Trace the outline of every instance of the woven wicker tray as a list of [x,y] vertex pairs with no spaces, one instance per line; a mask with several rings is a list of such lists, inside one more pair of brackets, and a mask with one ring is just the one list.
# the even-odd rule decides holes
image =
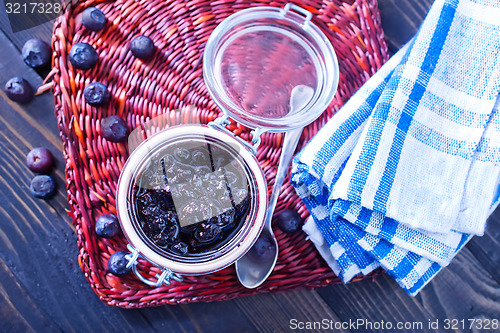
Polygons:
[[[71,208],[70,214],[76,227],[79,247],[79,263],[89,283],[103,302],[125,308],[203,301],[219,301],[250,294],[306,287],[316,287],[340,282],[323,261],[303,232],[287,235],[274,228],[279,244],[279,258],[274,272],[262,286],[253,290],[246,289],[238,283],[233,265],[210,275],[185,277],[184,282],[156,288],[146,286],[133,276],[119,278],[107,272],[107,260],[113,252],[126,249],[126,241],[123,236],[112,239],[105,239],[95,236],[95,219],[102,214],[115,212],[115,190],[120,171],[128,156],[128,144],[108,142],[99,135],[99,120],[115,113],[124,118],[131,129],[142,125],[151,118],[161,114],[168,115],[165,127],[198,119],[207,124],[221,113],[209,96],[203,82],[201,60],[205,43],[213,29],[224,19],[236,11],[253,6],[269,5],[283,8],[287,1],[207,1],[121,0],[76,2],[68,7],[55,23],[52,41],[55,56],[53,60],[54,72],[55,111],[65,152],[68,201]],[[329,37],[336,51],[340,68],[340,81],[336,98],[319,119],[304,130],[301,140],[302,146],[316,133],[335,112],[387,59],[387,47],[383,37],[376,0],[299,1],[294,3],[313,12],[313,20]],[[283,134],[264,134],[257,153],[271,190],[279,156]],[[98,63],[92,70],[84,71],[74,69],[68,60],[68,51],[75,42],[87,42],[95,47],[99,55]],[[128,49],[128,41],[140,34],[151,37],[159,51],[159,59],[144,63],[133,57]],[[110,90],[112,98],[108,106],[96,108],[86,105],[82,94],[84,86],[95,81],[103,82]],[[108,25],[102,32],[92,32],[82,28],[80,14],[88,6],[97,6],[107,15]],[[277,212],[287,208],[296,209],[304,219],[309,215],[287,179],[280,195]],[[160,271],[145,261],[140,261],[138,269],[146,277],[152,278]],[[232,124],[228,128],[245,139],[249,139],[249,130],[237,124]],[[196,106],[188,112],[175,110],[190,105]]]

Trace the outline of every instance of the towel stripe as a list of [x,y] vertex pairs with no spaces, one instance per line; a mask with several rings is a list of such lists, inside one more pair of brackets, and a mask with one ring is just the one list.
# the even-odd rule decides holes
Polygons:
[[396,130],[394,139],[390,150],[388,159],[382,177],[381,181],[375,196],[373,206],[375,210],[383,214],[387,214],[387,201],[389,197],[396,173],[398,164],[405,139],[417,106],[425,93],[427,85],[431,76],[435,69],[454,17],[459,0],[454,1],[449,1],[451,5],[445,2],[439,17],[433,36],[429,45],[429,49],[425,56],[422,66],[417,79],[408,99],[415,103],[407,103],[404,108],[397,126],[399,130]]

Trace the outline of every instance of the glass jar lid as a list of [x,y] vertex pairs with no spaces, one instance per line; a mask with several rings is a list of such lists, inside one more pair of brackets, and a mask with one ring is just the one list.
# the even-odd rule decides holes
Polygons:
[[316,119],[326,108],[332,100],[338,84],[338,63],[333,47],[322,31],[311,22],[312,14],[303,8],[288,4],[285,8],[265,7],[250,8],[235,13],[219,24],[209,38],[204,52],[203,67],[204,78],[209,92],[214,100],[223,111],[238,122],[252,128],[260,127],[270,131],[282,131],[304,126]]
[[117,185],[117,212],[124,234],[132,246],[139,251],[144,258],[157,265],[181,274],[204,274],[221,269],[235,262],[253,245],[263,226],[267,202],[267,187],[264,175],[254,155],[232,135],[206,125],[183,125],[167,129],[149,138],[137,147],[126,162]]

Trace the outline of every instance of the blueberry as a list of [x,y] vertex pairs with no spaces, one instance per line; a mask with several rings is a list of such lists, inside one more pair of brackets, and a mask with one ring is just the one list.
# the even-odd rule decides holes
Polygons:
[[85,100],[89,105],[94,106],[99,106],[105,104],[109,101],[110,95],[109,91],[105,85],[99,82],[94,82],[85,87],[84,92],[84,96]]
[[230,209],[229,209],[220,214],[215,218],[216,220],[216,224],[221,227],[226,227],[234,222],[235,218],[235,213],[236,213],[234,208]]
[[191,160],[191,156],[190,151],[184,148],[176,148],[174,151],[174,155],[176,159],[180,162],[188,164]]
[[120,230],[118,220],[116,216],[112,214],[106,214],[102,215],[97,219],[95,227],[97,235],[106,238],[110,238],[114,237],[118,234]]
[[166,237],[168,242],[173,242],[177,237],[179,233],[180,229],[177,223],[171,224],[170,222],[164,229],[163,227],[162,234]]
[[28,153],[26,159],[26,163],[29,169],[34,172],[40,173],[44,173],[50,170],[53,166],[54,160],[52,153],[46,148],[42,147],[37,147],[39,148],[35,148]]
[[162,163],[164,164],[165,168],[168,168],[174,165],[175,162],[173,156],[169,154],[166,154],[162,159],[163,162]]
[[86,9],[85,9],[83,13],[82,14],[82,23],[85,27],[86,28],[93,31],[98,31],[104,28],[105,25],[107,20],[104,14],[100,9],[94,7],[90,7]]
[[5,87],[5,91],[8,97],[12,100],[16,102],[24,104],[29,102],[33,99],[34,95],[33,89],[27,80],[23,78],[19,77],[13,77],[6,83]]
[[47,175],[36,175],[32,180],[30,186],[30,191],[36,198],[47,199],[51,198],[55,194],[56,190],[55,183],[51,177]]
[[180,182],[186,182],[193,179],[194,171],[191,169],[185,168],[187,169],[180,169],[180,167],[177,171],[177,181]]
[[132,269],[126,267],[129,261],[125,256],[127,255],[127,252],[123,251],[118,251],[114,253],[113,253],[109,259],[108,262],[108,271],[114,275],[120,277],[126,276],[126,275],[130,274],[131,270]]
[[197,228],[194,233],[194,238],[199,242],[203,244],[214,242],[217,239],[221,232],[221,228],[217,226],[214,224],[206,222],[202,222]]
[[192,152],[192,160],[194,165],[203,166],[208,166],[210,161],[209,156],[204,151],[200,150],[196,150]]
[[78,43],[73,45],[70,51],[69,55],[69,59],[71,63],[74,67],[79,69],[86,70],[91,68],[97,63],[98,57],[96,50],[90,45],[86,43]]
[[277,216],[277,220],[278,226],[280,230],[286,233],[293,233],[299,230],[301,226],[302,222],[301,216],[295,211],[290,209],[288,209],[283,211]]
[[188,252],[188,245],[183,242],[177,242],[173,244],[170,247],[173,252],[183,255],[186,255]]
[[123,141],[127,138],[128,130],[125,121],[116,115],[113,115],[105,118],[101,121],[101,135],[107,140],[113,142],[119,142]]
[[274,256],[275,252],[275,245],[272,239],[266,234],[261,234],[257,240],[248,253],[249,257],[255,261],[259,262],[263,262],[269,260]]
[[24,45],[22,51],[22,55],[24,60],[27,65],[33,68],[38,69],[43,68],[49,66],[51,61],[52,51],[51,47],[45,42],[39,39],[29,39]]
[[145,36],[139,36],[137,37],[136,37],[132,40],[130,45],[130,49],[133,55],[138,58],[144,60],[146,60],[152,57],[155,51],[155,47],[153,41],[149,38]]

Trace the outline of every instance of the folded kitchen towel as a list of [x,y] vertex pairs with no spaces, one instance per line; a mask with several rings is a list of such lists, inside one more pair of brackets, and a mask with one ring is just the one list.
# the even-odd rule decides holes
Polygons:
[[415,37],[395,55],[372,77],[359,90],[293,160],[292,183],[312,215],[303,228],[335,273],[346,282],[359,273],[366,274],[381,266],[414,296],[442,267],[447,265],[472,236],[484,234],[485,221],[498,204],[500,196],[500,2],[485,0],[436,0]]

